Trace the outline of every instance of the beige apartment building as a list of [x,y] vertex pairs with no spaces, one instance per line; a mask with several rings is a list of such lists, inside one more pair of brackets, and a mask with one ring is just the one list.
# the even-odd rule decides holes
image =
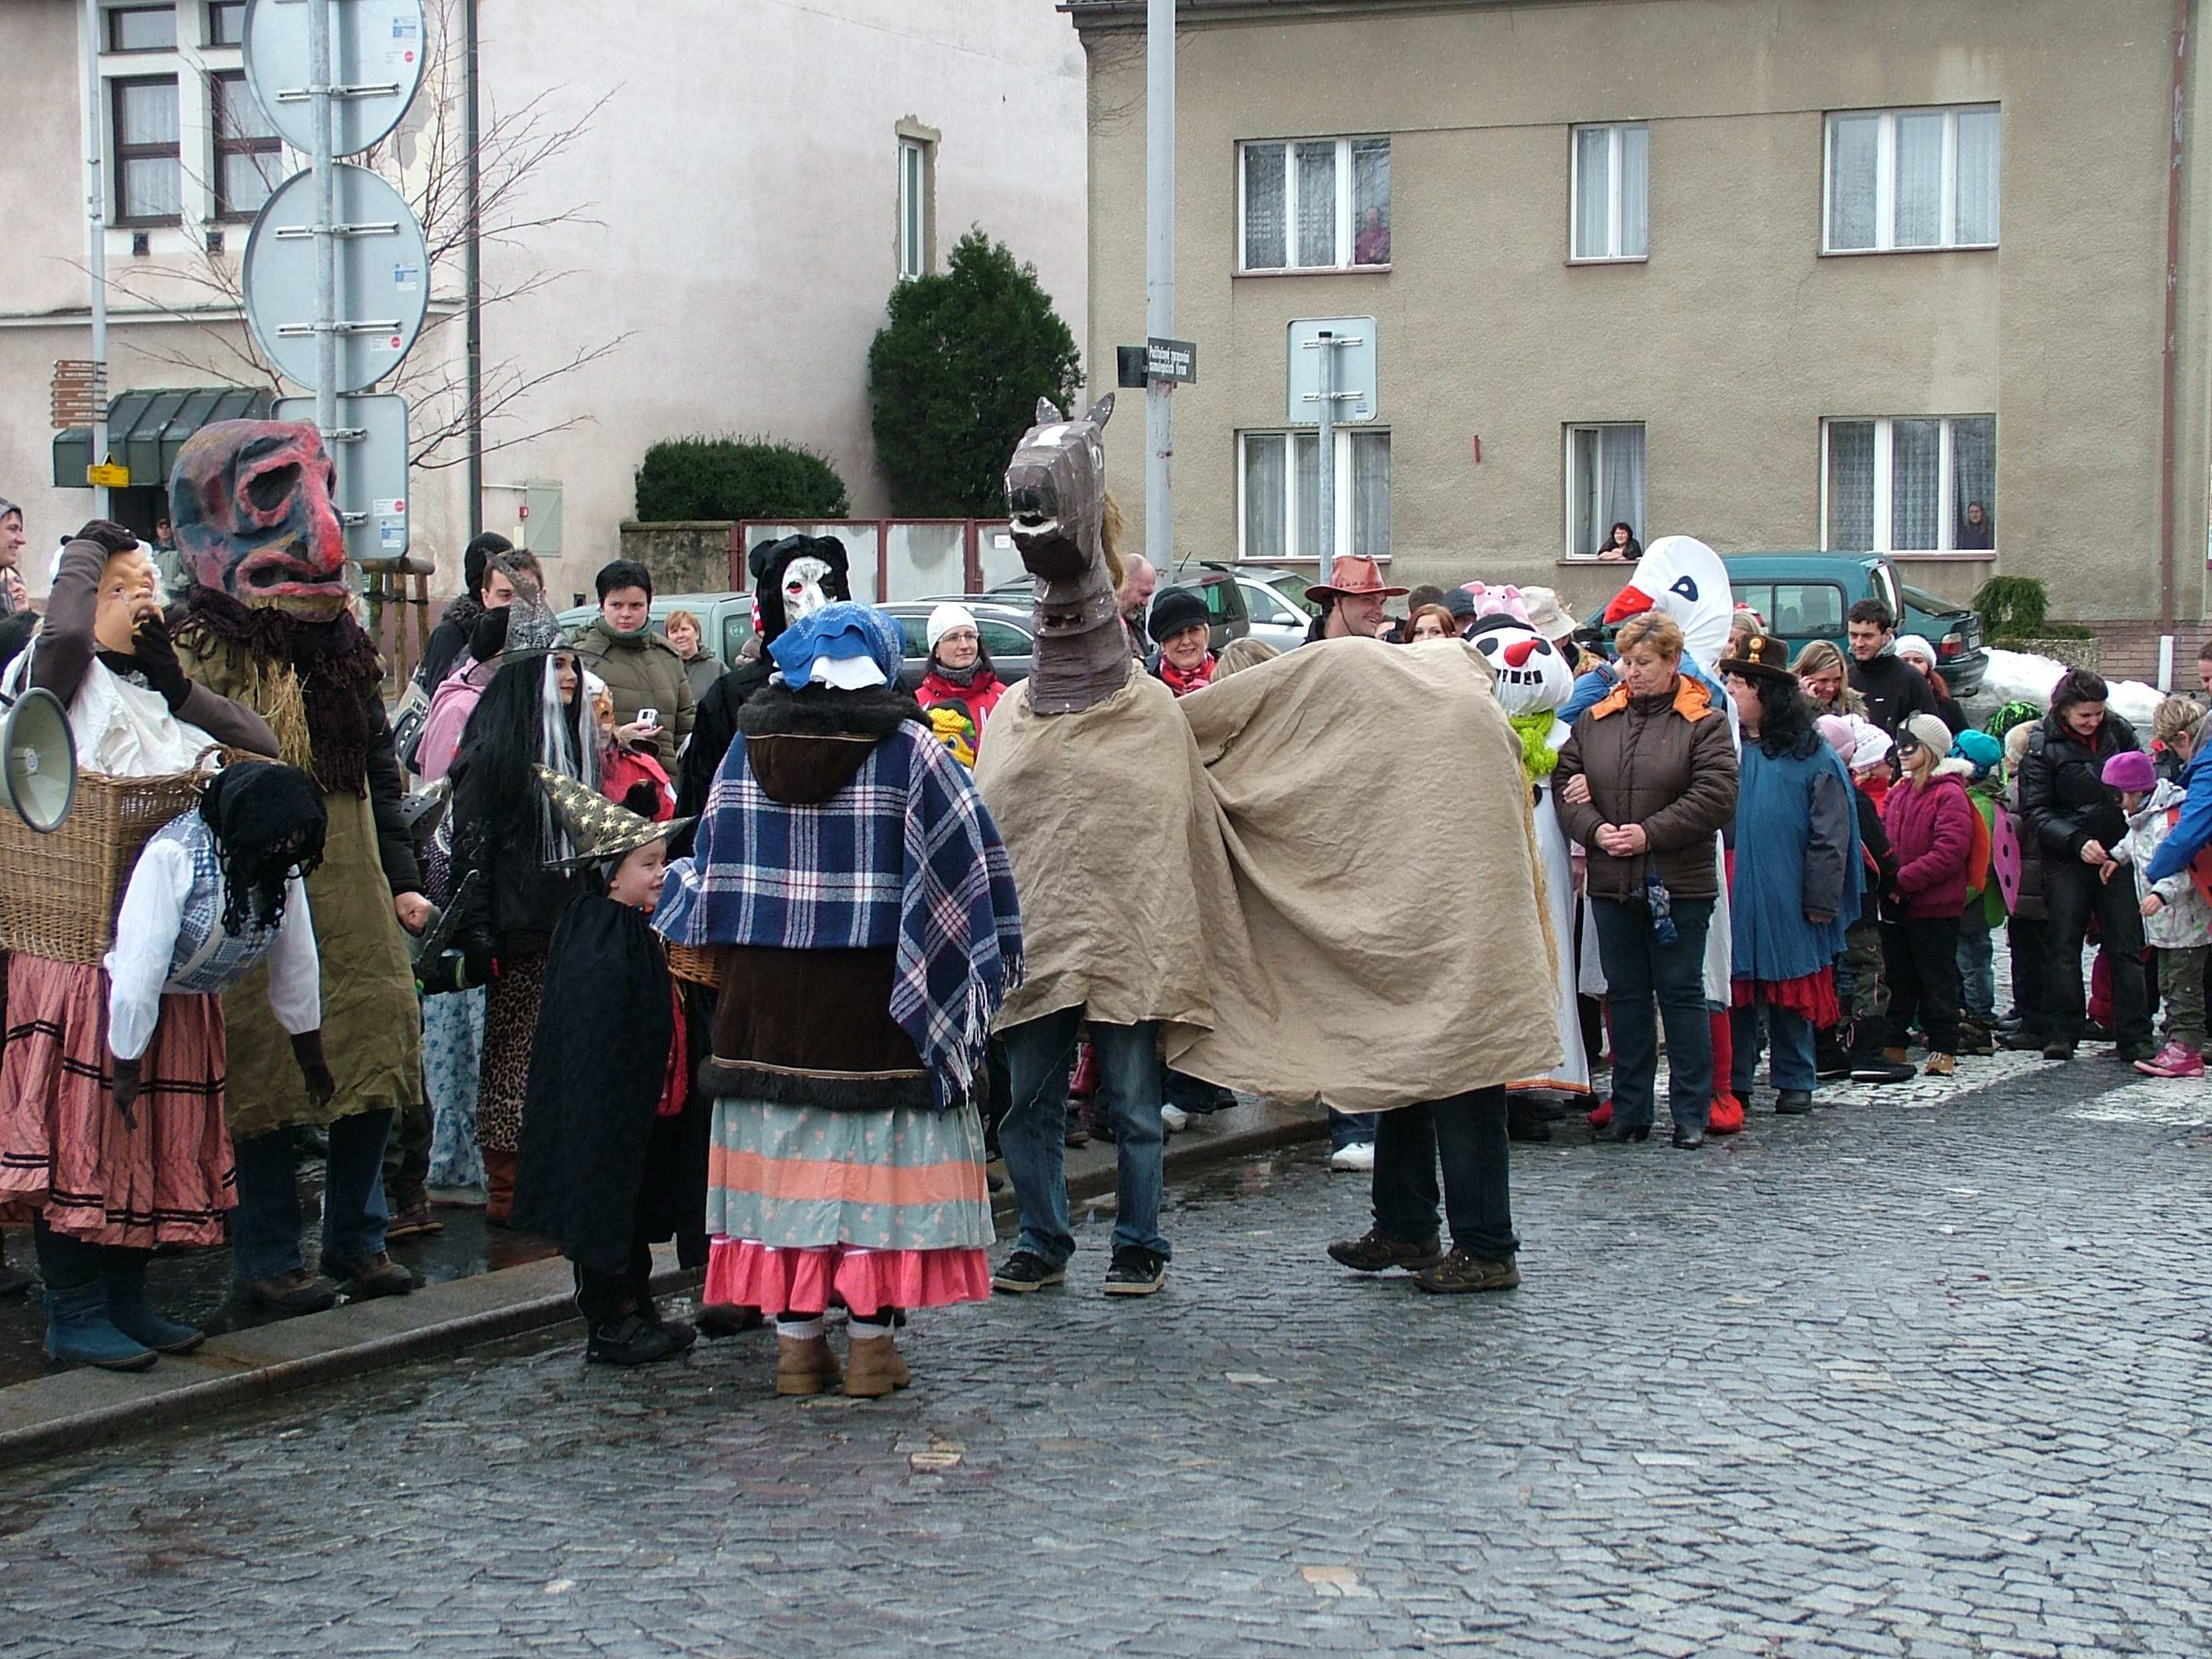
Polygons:
[[[2137,0],[1182,0],[1178,9],[1176,337],[1197,342],[1200,380],[1174,393],[1176,555],[1274,562],[1312,556],[1320,461],[1313,432],[1287,419],[1285,331],[1292,319],[1373,316],[1379,357],[1371,422],[1337,428],[1335,548],[1389,558],[1396,581],[1541,581],[1592,603],[1619,583],[1592,559],[1616,520],[1641,539],[1687,532],[1725,551],[1876,549],[1896,556],[1909,581],[1961,599],[1993,571],[2045,578],[2056,616],[2096,624],[2112,659],[2139,670],[2166,629],[2193,651],[2207,611],[2208,414],[2206,107],[2194,3]],[[1146,77],[1143,0],[1071,0],[1090,65],[1091,363],[1145,338]],[[1143,427],[1133,418],[1109,434],[1110,466],[1133,524],[1144,523]],[[2176,325],[2167,340],[2170,214]]]

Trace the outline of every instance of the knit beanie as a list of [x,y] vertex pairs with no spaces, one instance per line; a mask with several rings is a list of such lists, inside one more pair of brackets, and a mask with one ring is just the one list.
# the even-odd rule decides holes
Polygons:
[[1948,757],[1953,745],[1953,738],[1949,728],[1939,717],[1922,712],[1911,716],[1904,724],[1904,731],[1916,741],[1939,757]]
[[976,629],[976,620],[971,610],[963,605],[949,602],[937,605],[929,615],[926,626],[927,648],[932,655],[945,635],[957,629]]
[[2106,763],[2102,772],[2102,781],[2109,787],[2124,793],[2148,793],[2156,787],[2157,778],[2154,764],[2148,754],[2139,750],[2126,750],[2112,756]]
[[1971,729],[1960,734],[1954,744],[1952,755],[1966,761],[1973,769],[1973,777],[1976,781],[1985,780],[1999,769],[2004,754],[2001,742],[1986,732]]
[[1850,720],[1841,714],[1827,714],[1819,718],[1815,724],[1821,736],[1849,766],[1856,748],[1857,736]]

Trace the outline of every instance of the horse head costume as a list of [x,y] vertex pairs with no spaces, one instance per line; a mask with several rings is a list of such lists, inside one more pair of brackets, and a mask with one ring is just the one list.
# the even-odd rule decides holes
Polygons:
[[1133,661],[1115,597],[1121,573],[1109,541],[1102,431],[1114,408],[1110,392],[1078,419],[1066,419],[1048,398],[1038,400],[1036,424],[1024,434],[1006,472],[1006,490],[1012,538],[1036,584],[1034,617],[1036,638],[1029,693],[1030,705],[1041,714],[1078,712],[1102,702],[1127,682]]

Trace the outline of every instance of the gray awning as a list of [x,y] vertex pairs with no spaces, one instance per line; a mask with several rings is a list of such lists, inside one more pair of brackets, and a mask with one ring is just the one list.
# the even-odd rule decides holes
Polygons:
[[[122,392],[109,404],[108,455],[130,468],[133,487],[167,488],[179,452],[185,441],[203,425],[234,419],[268,419],[273,396],[267,391],[228,386]],[[87,467],[103,458],[91,454],[90,428],[75,427],[60,431],[53,441],[54,483],[57,488],[87,488]]]

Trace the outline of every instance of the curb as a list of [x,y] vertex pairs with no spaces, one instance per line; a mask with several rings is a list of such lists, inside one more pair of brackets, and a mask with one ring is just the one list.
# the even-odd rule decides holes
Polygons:
[[[399,1317],[399,1298],[343,1307],[310,1318],[336,1322],[332,1341],[307,1352],[262,1363],[229,1359],[246,1368],[147,1393],[136,1379],[90,1370],[65,1371],[0,1391],[0,1413],[12,1394],[23,1403],[29,1390],[55,1394],[72,1403],[41,1415],[31,1402],[28,1420],[0,1430],[0,1468],[16,1469],[31,1462],[206,1419],[337,1378],[348,1378],[580,1321],[568,1291],[539,1289],[542,1282],[566,1279],[566,1265],[555,1257],[422,1289],[403,1301],[416,1306],[455,1286],[468,1285],[476,1297],[507,1291],[507,1300],[467,1313],[434,1317],[376,1334],[348,1334],[363,1310],[376,1309],[379,1321]],[[1213,1163],[1322,1136],[1326,1121],[1267,1106],[1267,1121],[1244,1130],[1190,1138],[1164,1156],[1164,1173],[1170,1178]],[[1102,1167],[1069,1173],[1070,1198],[1089,1198],[1115,1190],[1115,1173],[1109,1157]],[[655,1295],[698,1289],[701,1272],[665,1267],[650,1281]],[[213,1337],[194,1358],[224,1364],[226,1337]],[[86,1390],[115,1395],[94,1406],[75,1404]],[[258,1332],[233,1334],[248,1340],[283,1327],[261,1327]],[[285,1322],[301,1334],[307,1321]]]

